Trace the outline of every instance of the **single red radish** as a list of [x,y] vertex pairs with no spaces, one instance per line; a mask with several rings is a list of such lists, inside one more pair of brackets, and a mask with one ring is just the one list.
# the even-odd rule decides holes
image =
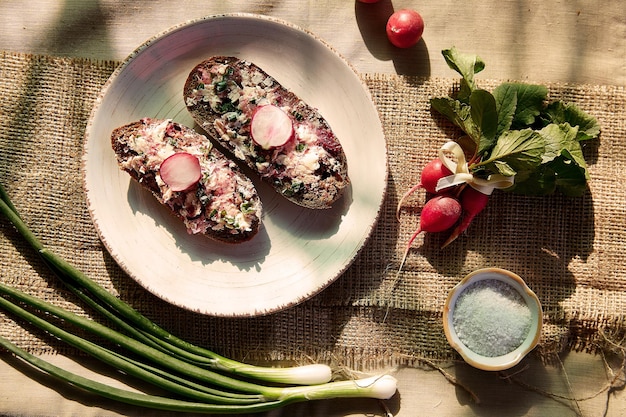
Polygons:
[[272,105],[265,105],[257,108],[252,116],[251,125],[251,135],[255,143],[256,143],[264,149],[269,149],[281,146],[288,142],[293,137],[294,131],[292,121],[288,115],[279,107]]
[[408,48],[415,45],[420,40],[424,30],[424,22],[420,14],[414,10],[408,9],[402,9],[392,14],[388,20],[386,27],[387,36],[390,42],[395,46],[401,48]]
[[427,201],[422,210],[420,216],[420,223],[415,235],[422,231],[434,233],[447,230],[455,224],[459,218],[462,212],[461,203],[456,199],[450,196],[440,195],[432,198]]
[[163,181],[170,187],[172,191],[185,191],[200,180],[201,176],[201,170],[200,163],[197,157],[186,152],[177,152],[165,159],[161,164],[159,173]]
[[455,228],[448,239],[444,243],[441,248],[445,247],[451,243],[462,233],[467,229],[473,220],[487,205],[489,198],[489,196],[481,192],[470,186],[466,186],[460,194],[460,203],[463,210],[463,214],[459,223]]
[[421,179],[421,184],[424,189],[429,193],[436,194],[437,192],[436,188],[439,180],[442,178],[453,174],[451,170],[447,168],[438,157],[427,164],[424,168],[422,172]]
[[436,188],[438,181],[442,178],[453,174],[443,163],[439,158],[435,158],[424,166],[422,170],[419,183],[407,191],[402,197],[398,203],[396,211],[396,216],[399,221],[399,213],[401,206],[406,198],[407,198],[418,189],[423,188],[428,192],[432,194],[437,194]]
[[420,216],[420,222],[418,227],[407,243],[403,257],[399,268],[397,274],[399,274],[405,262],[412,244],[415,239],[422,231],[435,233],[444,231],[452,227],[459,219],[462,213],[461,203],[453,197],[446,195],[438,195],[428,200],[422,209]]

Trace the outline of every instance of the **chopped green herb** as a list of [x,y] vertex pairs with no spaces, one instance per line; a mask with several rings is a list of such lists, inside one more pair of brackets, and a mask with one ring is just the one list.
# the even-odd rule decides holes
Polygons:
[[304,118],[302,114],[295,110],[294,110],[291,112],[294,117],[297,121],[301,121],[305,119]]
[[298,193],[303,189],[304,183],[297,181],[293,181],[289,187],[284,189],[283,192],[284,195],[289,197],[294,195]]
[[238,223],[234,217],[230,216],[226,216],[225,218],[224,216],[225,226],[228,228],[232,229],[237,228],[239,227]]
[[217,93],[222,92],[226,90],[227,88],[228,82],[224,80],[223,80],[215,83],[215,88]]
[[221,103],[218,107],[218,110],[220,113],[237,112],[238,110],[234,103],[227,99]]
[[254,212],[253,207],[253,203],[249,201],[245,201],[240,205],[240,209],[243,214],[246,214]]
[[211,153],[213,146],[210,142],[201,146],[200,149],[203,154],[207,156]]

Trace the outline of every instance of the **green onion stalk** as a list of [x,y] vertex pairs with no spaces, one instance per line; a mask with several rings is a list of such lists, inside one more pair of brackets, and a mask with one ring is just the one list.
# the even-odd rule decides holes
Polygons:
[[[219,355],[207,349],[194,345],[171,334],[121,300],[116,297],[59,256],[43,246],[22,220],[1,184],[0,195],[3,199],[0,203],[0,211],[11,221],[18,231],[39,254],[44,261],[61,280],[76,294],[83,293],[79,297],[119,324],[121,322],[115,317],[121,317],[137,329],[136,334],[141,333],[155,344],[175,354],[183,356],[196,363],[201,362],[215,370],[267,382],[273,382],[289,384],[302,384],[307,385],[328,382],[332,376],[332,371],[327,365],[317,364],[279,368],[254,366],[229,359]],[[85,289],[106,308],[98,307],[85,297]]]
[[[396,380],[388,374],[363,379],[331,382],[331,368],[322,364],[316,364],[282,368],[255,366],[228,359],[207,349],[187,342],[171,334],[107,291],[63,259],[46,248],[27,227],[2,186],[0,184],[0,210],[49,267],[73,293],[117,327],[112,328],[86,318],[0,283],[0,308],[39,328],[70,345],[115,368],[121,373],[133,376],[170,393],[173,397],[156,396],[117,388],[70,373],[24,351],[6,339],[0,337],[0,346],[31,365],[69,384],[114,400],[140,406],[173,411],[190,411],[216,413],[245,413],[269,410],[295,402],[342,397],[364,397],[388,400],[396,391]],[[55,320],[81,329],[112,344],[124,353],[104,347],[56,325]]]

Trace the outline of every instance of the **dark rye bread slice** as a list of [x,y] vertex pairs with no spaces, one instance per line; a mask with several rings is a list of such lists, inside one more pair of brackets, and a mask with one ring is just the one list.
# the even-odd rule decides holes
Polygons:
[[[215,56],[200,63],[190,72],[184,87],[184,99],[188,110],[199,125],[237,158],[243,161],[264,180],[274,187],[276,191],[298,205],[314,209],[328,208],[338,199],[349,184],[347,161],[343,148],[327,122],[317,110],[304,102],[253,63],[233,57]],[[291,119],[294,130],[293,138],[282,146],[266,149],[255,143],[250,133],[250,123],[256,108],[267,104],[277,106],[284,110]]]
[[[212,146],[210,141],[204,136],[192,129],[169,120],[145,118],[114,129],[110,139],[120,167],[135,180],[154,195],[159,202],[169,208],[173,214],[182,220],[190,234],[200,233],[214,240],[230,243],[244,242],[252,238],[259,230],[262,214],[262,205],[252,181],[241,172],[237,165]],[[185,152],[198,157],[202,174],[200,180],[185,191],[173,191],[160,177],[160,167],[165,158],[177,152]]]

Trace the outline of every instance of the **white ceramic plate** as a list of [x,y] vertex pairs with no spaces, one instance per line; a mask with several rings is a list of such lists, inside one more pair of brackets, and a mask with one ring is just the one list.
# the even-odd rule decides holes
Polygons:
[[[111,255],[130,276],[149,291],[172,304],[201,313],[227,317],[269,314],[294,305],[316,294],[336,279],[353,261],[368,238],[377,220],[386,191],[387,177],[387,152],[380,119],[367,88],[349,64],[330,47],[312,34],[285,22],[257,15],[238,14],[207,17],[175,27],[141,45],[111,76],[95,106],[86,129],[84,159],[84,179],[88,207],[99,235]],[[264,208],[263,228],[251,241],[236,246],[213,242],[205,237],[188,235],[182,224],[117,166],[110,142],[110,134],[114,128],[146,116],[171,119],[189,126],[195,126],[184,105],[182,91],[186,77],[194,66],[211,55],[232,55],[251,60],[322,113],[340,140],[347,156],[351,187],[331,210],[315,211],[298,207],[277,195],[266,185],[256,181]]]

